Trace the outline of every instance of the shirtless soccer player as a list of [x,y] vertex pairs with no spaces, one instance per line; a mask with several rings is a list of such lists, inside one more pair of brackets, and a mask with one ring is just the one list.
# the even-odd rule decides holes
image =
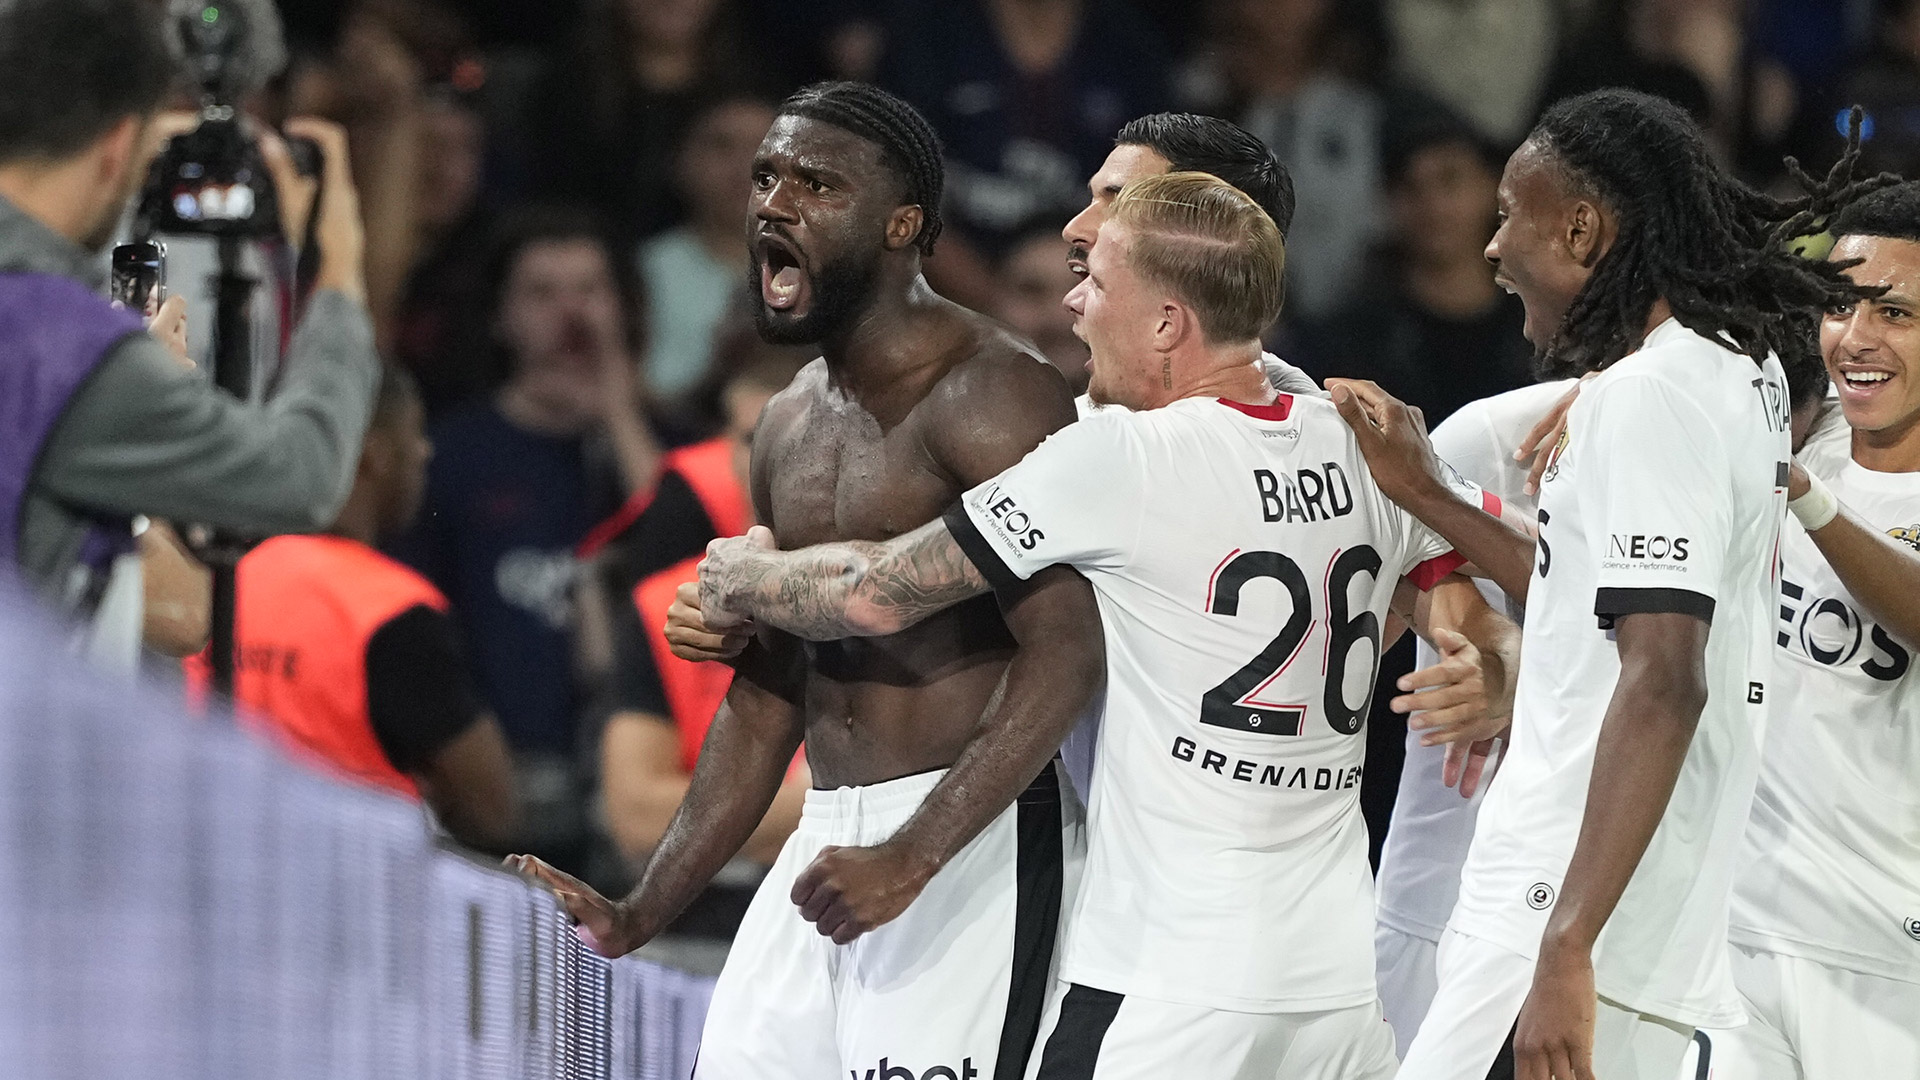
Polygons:
[[[746,615],[810,638],[891,633],[990,591],[1016,595],[1026,582],[1067,564],[1087,575],[1098,596],[1109,664],[1104,719],[1091,789],[1087,875],[1066,930],[1061,977],[1049,1006],[1051,1033],[1027,1075],[1047,1080],[1190,1077],[1369,1080],[1394,1074],[1394,1045],[1375,998],[1367,840],[1358,805],[1367,704],[1389,603],[1419,626],[1466,634],[1488,660],[1488,685],[1504,686],[1517,634],[1464,578],[1447,573],[1462,560],[1372,487],[1352,434],[1327,401],[1275,393],[1261,367],[1259,335],[1279,312],[1284,248],[1274,222],[1241,192],[1204,173],[1175,173],[1136,180],[1119,194],[1069,305],[1091,350],[1092,396],[1106,407],[1053,435],[1023,461],[968,491],[944,518],[884,544],[835,544],[778,553],[764,533],[711,545],[701,584],[707,616]],[[1468,741],[1505,722],[1486,708],[1435,708],[1426,719],[1450,737]],[[1029,749],[1026,770],[1045,761]]]
[[[1097,691],[1104,672],[1097,608],[1087,582],[1063,567],[1019,590],[965,604],[893,636],[807,645],[767,630],[736,661],[736,678],[711,728],[685,798],[632,895],[617,904],[533,859],[511,861],[550,888],[609,956],[631,951],[663,927],[743,844],[765,812],[803,735],[814,780],[800,823],[747,912],[713,996],[695,1077],[706,1080],[1015,1076],[1022,1070],[1037,1033],[1063,894],[1078,874],[1078,804],[1063,800],[1046,756]],[[938,231],[942,152],[923,117],[870,85],[816,84],[788,99],[755,157],[748,224],[760,330],[771,341],[820,344],[824,355],[767,405],[755,437],[750,482],[758,516],[792,544],[886,539],[934,521],[960,494],[1008,468],[1075,414],[1059,372],[996,325],[933,294],[918,270]],[[842,888],[864,898],[859,910],[838,902]],[[997,753],[968,751],[977,736]],[[1027,768],[1035,739],[1046,750]]]
[[1886,292],[1830,312],[1821,326],[1821,349],[1845,420],[1802,446],[1790,486],[1793,514],[1782,545],[1782,590],[1761,777],[1739,862],[1731,913],[1732,966],[1749,1019],[1745,1026],[1713,1034],[1712,1073],[1723,1080],[1810,1080],[1827,1077],[1920,1077],[1920,848],[1920,613],[1920,184],[1908,183],[1871,194],[1843,210],[1832,223],[1834,261],[1861,260],[1846,273],[1856,282]]
[[1526,605],[1526,639],[1510,749],[1481,809],[1438,960],[1438,990],[1401,1070],[1403,1080],[1482,1077],[1515,1020],[1516,1073],[1525,1080],[1673,1080],[1696,1026],[1722,1026],[1741,1015],[1724,945],[1728,893],[1756,777],[1777,606],[1773,571],[1788,476],[1787,388],[1776,354],[1800,350],[1825,305],[1851,302],[1859,291],[1830,265],[1799,260],[1783,246],[1791,210],[1736,184],[1714,162],[1696,125],[1668,102],[1628,91],[1600,91],[1555,104],[1508,163],[1498,191],[1502,222],[1487,250],[1499,280],[1524,300],[1527,334],[1561,375],[1599,371],[1581,392],[1539,490],[1539,543],[1524,542],[1440,485],[1409,411],[1368,385],[1336,384],[1335,395],[1387,491],[1472,558]]

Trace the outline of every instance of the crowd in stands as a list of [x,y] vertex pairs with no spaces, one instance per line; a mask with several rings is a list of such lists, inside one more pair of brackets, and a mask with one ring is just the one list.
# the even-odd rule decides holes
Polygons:
[[[740,476],[758,410],[812,355],[759,342],[747,307],[744,208],[751,158],[785,93],[821,77],[876,81],[916,105],[940,132],[947,158],[947,231],[926,273],[943,294],[1006,321],[1081,385],[1086,354],[1059,299],[1073,284],[1059,236],[1125,120],[1167,109],[1233,118],[1276,150],[1296,184],[1298,210],[1287,238],[1288,302],[1269,344],[1313,375],[1374,378],[1438,421],[1461,404],[1532,381],[1519,301],[1499,290],[1481,253],[1495,226],[1494,193],[1506,156],[1549,101],[1603,84],[1667,95],[1699,118],[1721,156],[1757,187],[1779,186],[1785,153],[1818,170],[1839,153],[1847,103],[1865,104],[1870,166],[1920,172],[1920,0],[817,0],[797,5],[758,0],[280,0],[295,63],[259,108],[267,115],[319,113],[346,127],[366,222],[368,299],[382,353],[417,380],[433,447],[418,518],[385,545],[443,592],[477,694],[511,751],[520,822],[508,849],[535,852],[615,893],[630,881],[679,799],[715,695],[657,643],[661,611],[710,538],[742,531],[753,519]],[[806,766],[801,760],[745,857],[766,862],[795,819]],[[1375,736],[1373,752],[1394,757],[1399,735]]]

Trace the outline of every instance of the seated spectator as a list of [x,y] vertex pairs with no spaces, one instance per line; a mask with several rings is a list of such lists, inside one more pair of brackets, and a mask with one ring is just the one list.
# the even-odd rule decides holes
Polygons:
[[[331,528],[322,535],[283,535],[266,541],[241,559],[237,572],[235,697],[244,723],[257,727],[304,759],[318,762],[334,773],[426,803],[451,835],[476,848],[499,849],[512,837],[514,806],[512,776],[504,736],[475,693],[445,596],[419,574],[374,550],[375,543],[405,527],[418,511],[432,449],[425,436],[423,409],[408,375],[390,367],[383,378],[349,498]],[[189,663],[196,682],[204,683],[208,666],[203,654]]]
[[742,306],[748,253],[743,232],[753,156],[774,118],[774,107],[762,98],[736,94],[716,99],[696,115],[678,152],[676,186],[687,214],[684,224],[643,243],[639,255],[640,275],[649,303],[650,343],[643,371],[647,391],[657,402],[672,403],[688,394],[706,375],[711,364],[716,336],[730,310]]
[[590,203],[606,216],[622,243],[652,236],[679,221],[683,211],[675,196],[674,155],[701,103],[718,93],[746,86],[777,94],[789,89],[745,26],[745,20],[733,0],[591,0],[578,24],[572,45],[559,55],[534,95],[526,127],[531,136],[528,166],[535,193],[543,198]]
[[1129,119],[1166,107],[1168,58],[1151,28],[1125,0],[902,0],[888,20],[879,82],[918,108],[939,134],[946,152],[947,225],[937,256],[926,265],[930,281],[946,296],[980,310],[991,306],[995,291],[989,270],[1023,225],[1037,216],[1069,216],[1085,203],[1085,182],[1111,151],[1113,132]]
[[450,597],[484,699],[496,713],[514,753],[524,816],[521,842],[540,846],[579,867],[586,836],[577,754],[577,702],[572,665],[574,547],[630,493],[652,484],[658,453],[641,418],[635,386],[638,308],[628,260],[619,259],[592,219],[563,211],[532,211],[508,224],[492,267],[492,329],[512,377],[495,395],[446,416],[434,429],[435,458],[429,473],[424,516],[398,550]]
[[1463,121],[1437,110],[1408,120],[1384,148],[1392,229],[1385,264],[1349,307],[1332,317],[1296,324],[1290,356],[1313,375],[1372,379],[1425,411],[1429,424],[1436,424],[1464,403],[1530,383],[1532,348],[1522,335],[1523,311],[1517,297],[1499,290],[1483,252],[1495,229],[1495,196],[1504,158]]
[[[692,663],[671,655],[664,633],[667,612],[681,584],[695,581],[705,539],[683,559],[651,570],[633,587],[609,598],[620,607],[614,707],[602,738],[601,779],[607,830],[636,875],[659,842],[685,794],[708,727],[731,682],[732,670],[721,663]],[[673,510],[675,519],[698,519],[713,525],[713,535],[738,535],[752,522],[747,477],[752,432],[767,401],[789,381],[798,368],[773,361],[744,369],[727,385],[728,429],[721,437],[669,455],[670,469],[663,477],[661,496],[643,518],[672,508],[669,483],[677,482],[691,492],[697,505]],[[730,941],[761,877],[795,827],[810,777],[799,756],[772,805],[736,859],[668,930],[672,934]]]
[[1089,379],[1087,345],[1074,332],[1074,318],[1064,305],[1064,297],[1080,280],[1068,264],[1060,229],[1042,226],[1025,232],[1001,259],[995,276],[998,290],[990,313],[1036,346],[1062,373],[1077,394],[1084,393]]
[[1283,320],[1326,317],[1355,295],[1381,216],[1378,148],[1382,109],[1377,93],[1339,71],[1331,62],[1335,14],[1331,0],[1215,0],[1209,11],[1210,37],[1183,81],[1183,92],[1193,110],[1231,118],[1269,146],[1292,174],[1299,209],[1288,235],[1288,298]]

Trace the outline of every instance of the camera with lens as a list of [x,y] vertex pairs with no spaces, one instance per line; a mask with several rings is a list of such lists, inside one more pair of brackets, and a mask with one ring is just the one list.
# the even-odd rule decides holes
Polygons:
[[[271,0],[177,0],[169,7],[169,20],[200,96],[200,123],[191,131],[174,138],[154,162],[137,207],[134,228],[135,238],[144,239],[154,232],[260,239],[278,236],[281,228],[277,194],[256,140],[247,131],[237,105],[246,93],[262,85],[284,65],[285,54]],[[297,167],[308,176],[318,173],[320,148],[309,140],[290,138],[287,145]]]

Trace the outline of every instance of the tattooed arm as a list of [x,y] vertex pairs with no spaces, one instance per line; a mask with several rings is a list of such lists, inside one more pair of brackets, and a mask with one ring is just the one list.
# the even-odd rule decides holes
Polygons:
[[893,635],[952,605],[991,590],[986,580],[961,549],[943,519],[938,519],[887,542],[835,542],[793,551],[772,550],[772,534],[758,527],[746,536],[713,541],[701,569],[702,610],[748,619],[812,640]]

